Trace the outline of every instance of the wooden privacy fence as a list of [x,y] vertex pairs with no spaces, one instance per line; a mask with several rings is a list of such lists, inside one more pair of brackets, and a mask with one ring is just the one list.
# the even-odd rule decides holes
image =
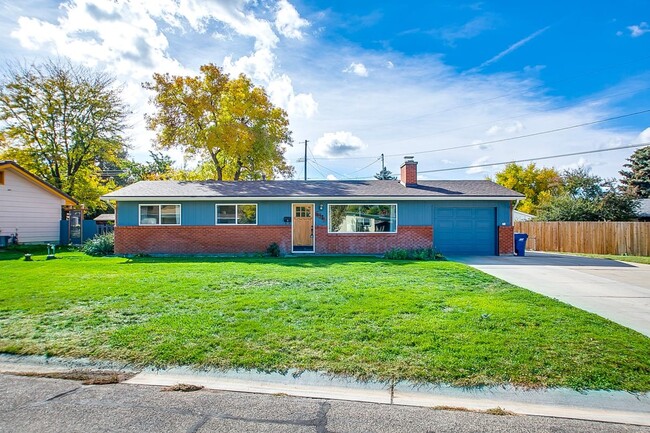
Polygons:
[[529,237],[526,247],[531,250],[585,253],[590,254],[622,254],[644,256],[650,256],[650,222],[533,222],[514,222],[515,233],[527,233]]

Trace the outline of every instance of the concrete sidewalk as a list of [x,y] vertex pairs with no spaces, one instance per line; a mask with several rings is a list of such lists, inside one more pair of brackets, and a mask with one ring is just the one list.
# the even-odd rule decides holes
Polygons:
[[[519,414],[650,426],[650,395],[621,392],[598,391],[580,392],[568,389],[525,390],[508,387],[460,388],[439,385],[423,386],[406,383],[396,383],[360,382],[328,376],[312,372],[288,374],[206,370],[201,372],[184,367],[164,370],[146,369],[124,383],[138,385],[168,386],[178,384],[199,385],[208,389],[263,394],[376,403],[390,405],[424,407],[451,407],[479,411],[498,408]],[[0,372],[45,372],[68,371],[74,368],[75,361],[25,357],[0,356]],[[82,361],[79,368],[89,369],[90,365]]]
[[650,337],[650,265],[622,262],[610,260],[567,255],[533,252],[528,252],[522,257],[511,256],[451,257],[450,260],[461,262],[508,282],[599,315]]

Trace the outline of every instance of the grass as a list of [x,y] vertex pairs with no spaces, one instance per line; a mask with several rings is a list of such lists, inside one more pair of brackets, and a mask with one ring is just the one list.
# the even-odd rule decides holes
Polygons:
[[645,264],[650,264],[650,256],[639,256],[617,255],[606,255],[596,254],[574,253],[559,253],[564,254],[595,258],[612,260],[619,261],[638,263]]
[[364,257],[250,258],[93,258],[77,252],[57,253],[58,260],[45,261],[44,251],[34,250],[34,262],[22,261],[24,250],[0,253],[0,352],[70,357],[86,357],[155,366],[188,365],[202,367],[260,369],[265,371],[314,370],[367,379],[446,383],[462,386],[505,384],[534,387],[561,386],[584,389],[650,390],[650,339],[597,316],[516,287],[459,263],[395,261]]

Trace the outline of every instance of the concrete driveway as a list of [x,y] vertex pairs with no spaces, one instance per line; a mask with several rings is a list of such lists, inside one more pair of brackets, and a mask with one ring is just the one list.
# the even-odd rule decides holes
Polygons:
[[491,256],[453,257],[449,259],[463,263],[511,283],[599,315],[650,337],[650,265],[639,264],[575,256],[534,252],[526,252],[526,256]]

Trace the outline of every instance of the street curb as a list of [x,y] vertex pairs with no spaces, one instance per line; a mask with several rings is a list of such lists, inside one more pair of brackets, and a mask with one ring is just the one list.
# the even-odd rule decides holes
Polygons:
[[635,394],[619,391],[579,391],[563,388],[529,390],[508,386],[461,388],[444,385],[425,385],[409,383],[364,382],[315,372],[304,372],[290,371],[286,374],[243,371],[198,370],[185,367],[162,369],[149,368],[139,371],[123,364],[30,356],[0,355],[0,373],[45,373],[71,371],[113,371],[137,373],[123,384],[165,386],[180,384],[197,385],[212,390],[254,393],[363,402],[392,405],[440,408],[451,408],[482,412],[498,408],[515,414],[574,419],[646,426],[650,426],[650,393]]

